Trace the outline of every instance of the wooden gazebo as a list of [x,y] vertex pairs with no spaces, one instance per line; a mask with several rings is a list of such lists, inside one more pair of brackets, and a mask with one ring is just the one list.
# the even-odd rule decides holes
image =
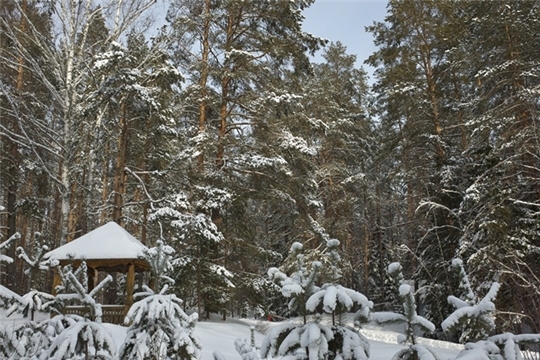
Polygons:
[[[44,259],[49,260],[57,259],[62,267],[70,263],[75,267],[80,266],[81,262],[85,261],[88,269],[90,290],[97,284],[98,272],[104,272],[108,273],[117,272],[126,273],[126,299],[124,305],[102,305],[104,322],[121,323],[125,315],[133,303],[133,296],[135,280],[135,273],[149,271],[150,267],[143,254],[147,248],[143,244],[115,222],[110,222],[60,247],[45,254]],[[55,288],[61,281],[59,274],[55,273],[53,284],[53,294]],[[73,307],[66,312],[81,314],[84,308]]]

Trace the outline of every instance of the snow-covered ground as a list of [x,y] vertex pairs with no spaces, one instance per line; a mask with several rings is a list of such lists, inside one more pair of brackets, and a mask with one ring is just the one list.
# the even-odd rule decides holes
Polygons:
[[[256,346],[260,345],[264,337],[264,333],[268,328],[280,324],[271,322],[243,319],[230,319],[226,321],[216,320],[200,321],[196,324],[195,333],[201,341],[203,346],[201,360],[212,360],[214,351],[220,351],[227,360],[242,360],[234,348],[234,341],[238,338],[244,338],[249,341],[251,335],[250,328],[255,327],[255,334]],[[396,345],[396,340],[398,333],[373,327],[360,330],[370,340],[371,350],[370,360],[391,360],[393,355],[403,346]],[[444,359],[454,359],[462,347],[461,345],[428,339],[420,339],[420,343],[436,348]],[[110,324],[105,324],[119,348],[125,337],[127,327]],[[18,313],[7,319],[2,312],[0,314],[0,327],[12,326],[24,321]],[[39,315],[38,320],[47,316]]]

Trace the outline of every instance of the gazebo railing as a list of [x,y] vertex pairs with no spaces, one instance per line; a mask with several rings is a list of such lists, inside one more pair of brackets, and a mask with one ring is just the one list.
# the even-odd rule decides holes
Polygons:
[[[124,325],[125,311],[125,305],[102,305],[102,322],[106,323],[110,323],[120,325]],[[68,306],[63,309],[63,314],[66,315],[70,314],[77,315],[84,317],[89,315],[90,311],[89,307],[81,306]]]

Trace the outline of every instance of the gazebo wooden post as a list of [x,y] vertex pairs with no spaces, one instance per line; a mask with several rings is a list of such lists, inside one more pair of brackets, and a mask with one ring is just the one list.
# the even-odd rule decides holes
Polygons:
[[128,265],[128,269],[126,281],[126,297],[125,304],[124,315],[126,315],[133,303],[133,297],[135,281],[135,265],[131,263],[131,264]]
[[54,272],[54,276],[53,281],[51,294],[54,296],[58,295],[57,294],[56,291],[56,287],[61,284],[61,278],[57,268],[56,268]]
[[93,290],[97,284],[98,282],[98,272],[95,268],[89,267],[87,268],[88,280],[88,290],[89,292]]

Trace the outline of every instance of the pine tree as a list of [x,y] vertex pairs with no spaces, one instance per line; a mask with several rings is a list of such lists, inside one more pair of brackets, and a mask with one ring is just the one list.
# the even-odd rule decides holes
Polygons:
[[166,295],[167,285],[158,293],[154,293],[149,290],[148,296],[134,303],[126,317],[126,323],[131,323],[128,330],[126,339],[119,351],[120,357],[126,359],[199,359],[201,346],[197,337],[193,334],[195,323],[198,318],[197,312],[189,316],[181,308],[182,301],[173,294]]
[[[474,77],[476,88],[470,102],[472,113],[469,123],[473,129],[469,152],[475,161],[470,171],[471,177],[461,209],[466,224],[460,243],[459,256],[466,260],[474,289],[489,283],[495,274],[487,269],[506,269],[505,274],[498,279],[501,285],[497,303],[501,311],[512,309],[511,313],[537,311],[539,305],[536,296],[531,296],[529,289],[537,288],[536,270],[530,267],[536,256],[529,252],[539,246],[534,224],[538,202],[536,187],[538,182],[536,159],[537,148],[533,145],[536,131],[532,121],[537,111],[532,98],[527,95],[537,87],[537,78],[530,76],[537,63],[536,38],[532,35],[538,25],[532,20],[538,14],[539,8],[535,3],[499,2],[496,7],[490,7],[488,3],[469,2],[467,10],[472,19],[469,36],[463,47],[470,53],[470,74]],[[501,315],[507,330],[513,329],[511,316]],[[534,315],[526,321],[528,327],[539,329]]]
[[63,316],[59,315],[49,319],[45,320],[39,323],[32,321],[3,328],[0,334],[0,354],[8,359],[10,358],[25,359],[35,359],[48,358],[47,353],[55,339],[65,330],[79,321],[83,321],[83,319],[74,315],[72,316]]
[[290,277],[276,268],[270,268],[267,275],[274,281],[278,283],[281,287],[281,292],[283,296],[289,299],[288,307],[291,314],[298,314],[303,316],[304,325],[307,321],[307,315],[306,302],[308,298],[318,290],[315,283],[319,270],[322,265],[319,261],[314,261],[309,265],[305,263],[303,250],[304,248],[302,244],[295,242],[290,249],[289,257],[295,262],[295,270]]
[[[217,229],[223,238],[219,243],[199,244],[195,248],[205,259],[196,264],[191,261],[193,269],[213,264],[222,267],[239,279],[238,273],[247,273],[240,285],[235,281],[236,291],[226,284],[225,278],[207,277],[218,283],[211,284],[202,278],[199,286],[206,285],[208,291],[215,289],[214,298],[242,298],[242,290],[256,288],[246,280],[260,282],[264,274],[261,270],[277,261],[276,253],[285,254],[293,241],[301,239],[294,236],[285,241],[284,233],[294,228],[294,209],[284,205],[285,211],[278,214],[287,221],[285,232],[276,234],[275,228],[269,229],[270,237],[262,233],[266,221],[274,222],[268,214],[281,206],[281,199],[291,195],[282,191],[280,184],[288,169],[285,159],[276,152],[268,151],[268,144],[276,143],[271,133],[264,130],[265,123],[275,115],[277,93],[273,92],[289,73],[309,71],[309,61],[305,50],[315,51],[324,41],[303,32],[301,28],[303,17],[302,13],[313,1],[279,1],[271,4],[264,1],[239,2],[235,1],[214,2],[208,1],[197,3],[181,0],[172,2],[168,15],[177,41],[171,45],[176,59],[186,75],[187,85],[182,97],[186,105],[180,110],[178,118],[184,129],[184,149],[179,155],[176,188],[169,193],[189,194],[191,217],[205,220],[211,234]],[[209,194],[221,198],[211,206],[197,206],[209,204]],[[221,202],[224,196],[230,196],[226,202]],[[257,136],[262,131],[268,136]],[[281,242],[276,244],[275,237]]]
[[384,312],[373,313],[371,319],[376,322],[382,325],[397,325],[401,327],[403,333],[399,335],[397,340],[399,344],[409,345],[408,347],[401,350],[393,356],[396,359],[422,359],[427,358],[437,360],[443,359],[435,350],[418,344],[417,337],[425,333],[432,333],[435,329],[435,325],[425,318],[418,315],[416,309],[416,301],[411,286],[405,283],[402,271],[402,267],[400,263],[391,263],[388,267],[388,273],[393,278],[396,289],[398,293],[398,297],[402,303],[402,308],[400,313]]
[[[313,262],[311,275],[307,272],[303,262],[302,245],[296,242],[291,248],[291,253],[298,261],[298,270],[289,277],[275,268],[269,269],[269,275],[281,284],[283,296],[293,299],[289,302],[289,308],[300,308],[304,316],[304,324],[295,324],[287,323],[271,329],[265,338],[261,346],[261,358],[273,358],[279,356],[297,359],[367,359],[369,355],[369,344],[366,338],[354,329],[335,322],[335,315],[346,311],[357,310],[355,319],[365,321],[369,316],[369,312],[373,304],[363,295],[336,283],[340,276],[339,266],[340,258],[337,251],[339,241],[332,239],[327,242],[328,254],[332,283],[328,283],[319,288],[313,286],[318,270],[323,265],[318,262]],[[327,326],[321,323],[319,316],[313,321],[307,321],[306,313],[320,313],[321,312],[332,314],[332,326]]]
[[495,329],[495,323],[494,318],[495,306],[494,302],[500,287],[497,282],[493,282],[489,290],[481,300],[473,291],[466,273],[461,259],[453,259],[452,266],[459,270],[460,276],[460,287],[464,294],[464,300],[453,296],[448,296],[448,302],[457,309],[445,319],[441,325],[443,330],[447,332],[459,332],[459,342],[464,343],[471,341],[477,341],[486,339]]
[[41,355],[41,359],[47,359],[51,358],[60,359],[75,359],[80,360],[92,358],[103,360],[111,360],[116,358],[116,344],[107,330],[102,324],[86,319],[81,319],[65,329],[56,337],[47,351]]

